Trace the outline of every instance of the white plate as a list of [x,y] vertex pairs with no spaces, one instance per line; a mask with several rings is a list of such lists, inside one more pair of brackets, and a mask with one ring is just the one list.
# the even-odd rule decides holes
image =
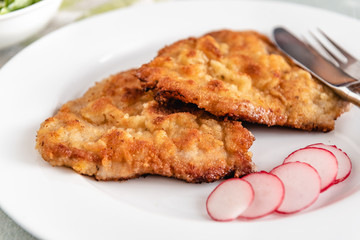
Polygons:
[[130,8],[109,13],[74,24],[53,33],[36,42],[12,59],[0,72],[0,150],[1,169],[0,174],[0,207],[23,227],[36,236],[45,239],[136,239],[144,238],[156,239],[262,239],[269,238],[312,239],[316,236],[331,239],[353,239],[357,234],[357,227],[360,221],[360,175],[359,152],[360,134],[359,128],[360,110],[355,107],[338,119],[335,131],[328,133],[311,133],[288,129],[248,126],[257,138],[251,149],[254,154],[254,161],[260,169],[268,170],[282,162],[285,156],[295,149],[316,142],[336,144],[346,151],[353,160],[353,172],[348,179],[325,192],[311,208],[297,214],[283,216],[274,214],[256,221],[237,221],[225,223],[214,222],[206,215],[205,204],[207,196],[217,184],[187,184],[180,181],[158,177],[150,177],[122,182],[98,182],[75,173],[69,169],[52,167],[42,159],[34,149],[36,132],[40,123],[65,102],[79,96],[95,82],[113,73],[133,67],[137,67],[154,57],[158,49],[179,39],[190,36],[198,36],[208,31],[226,28],[239,30],[254,29],[269,35],[274,26],[283,25],[299,34],[317,26],[323,29],[360,58],[360,34],[354,30],[360,28],[360,23],[353,19],[326,11],[298,5],[273,2],[227,2],[201,2],[167,3]]

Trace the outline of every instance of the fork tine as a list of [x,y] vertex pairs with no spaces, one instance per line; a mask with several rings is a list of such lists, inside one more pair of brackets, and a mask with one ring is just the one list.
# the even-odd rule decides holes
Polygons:
[[331,57],[340,65],[344,63],[344,62],[331,52],[318,38],[319,37],[316,37],[311,31],[310,33],[312,36],[317,42]]
[[314,51],[314,53],[318,54],[318,52],[310,43],[305,37],[302,37],[302,40],[305,45],[310,49],[313,51]]
[[356,59],[350,54],[341,47],[335,42],[326,34],[320,29],[318,27],[318,30],[332,45],[339,51],[345,56],[343,57],[346,57],[348,61],[356,61]]
[[[317,55],[335,66],[335,64],[334,63],[330,61],[325,58],[324,57],[323,55],[319,53],[317,49],[304,37],[303,36],[302,42],[312,51],[314,55]],[[309,33],[312,35],[314,35],[311,32]],[[341,62],[338,64],[341,65]],[[315,38],[317,41],[319,40]],[[319,43],[321,44],[320,41]],[[330,52],[329,54],[331,54]]]

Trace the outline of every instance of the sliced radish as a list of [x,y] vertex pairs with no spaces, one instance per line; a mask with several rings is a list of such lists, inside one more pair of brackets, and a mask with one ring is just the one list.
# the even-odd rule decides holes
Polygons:
[[225,181],[220,184],[212,191],[207,200],[206,205],[207,211],[210,217],[215,220],[220,221],[230,221],[236,219],[239,215],[243,213],[253,200],[254,198],[254,193],[253,189],[249,183],[241,179],[237,178],[233,178]]
[[320,176],[321,180],[321,191],[325,190],[333,184],[334,184],[337,175],[338,169],[338,165],[336,157],[329,151],[325,149],[312,147],[307,147],[295,151],[288,156],[284,161],[284,163],[295,162],[302,162],[307,163],[314,167]]
[[243,218],[252,219],[262,217],[267,215],[275,211],[279,207],[283,200],[284,196],[284,186],[281,180],[276,176],[272,174],[265,172],[258,172],[247,175],[241,179],[245,180],[250,183],[253,188],[254,192],[254,199],[250,206],[239,216]]
[[338,148],[334,145],[328,145],[321,143],[316,143],[318,144],[314,144],[307,146],[310,147],[315,147],[325,149],[329,151],[334,154],[337,160],[338,164],[338,170],[336,178],[334,182],[334,184],[338,183],[344,180],[350,175],[352,167],[352,164],[350,159],[345,152]]
[[276,211],[280,213],[294,213],[306,208],[316,201],[320,193],[321,187],[321,182],[320,177],[316,170],[307,163],[297,162],[290,162],[279,166],[273,169],[270,173],[275,175],[279,177],[283,183],[285,188],[285,193],[283,201],[279,207]]

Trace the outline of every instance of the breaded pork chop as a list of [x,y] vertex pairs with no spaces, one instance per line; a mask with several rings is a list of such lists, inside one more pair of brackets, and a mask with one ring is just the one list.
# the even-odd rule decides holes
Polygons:
[[280,53],[267,37],[253,31],[237,32],[226,30],[212,32],[201,37],[181,40],[160,50],[157,57],[140,68],[137,75],[148,89],[154,89],[157,101],[167,101],[167,99],[178,99],[187,103],[193,103],[217,116],[227,116],[246,121],[263,124],[270,126],[276,125],[308,130],[331,131],[334,127],[335,119],[347,109],[347,103],[339,99],[332,91],[312,77],[308,72],[296,66],[290,60]]
[[99,180],[124,180],[150,174],[172,177],[190,182],[211,182],[224,177],[237,177],[254,171],[249,149],[254,139],[253,135],[238,122],[230,121],[218,121],[208,114],[191,106],[182,106],[178,103],[174,103],[175,106],[162,106],[153,100],[151,93],[146,93],[141,89],[140,82],[134,75],[134,70],[123,72],[104,80],[88,90],[82,98],[64,104],[54,117],[49,118],[43,122],[37,134],[36,147],[44,159],[54,166],[67,166],[82,174],[93,176]]

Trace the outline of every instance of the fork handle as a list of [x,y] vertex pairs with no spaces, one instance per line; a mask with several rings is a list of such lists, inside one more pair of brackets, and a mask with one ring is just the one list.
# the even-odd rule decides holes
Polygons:
[[355,81],[346,85],[338,87],[335,88],[337,89],[334,89],[341,97],[350,102],[351,102],[359,107],[360,107],[360,83],[359,81]]

